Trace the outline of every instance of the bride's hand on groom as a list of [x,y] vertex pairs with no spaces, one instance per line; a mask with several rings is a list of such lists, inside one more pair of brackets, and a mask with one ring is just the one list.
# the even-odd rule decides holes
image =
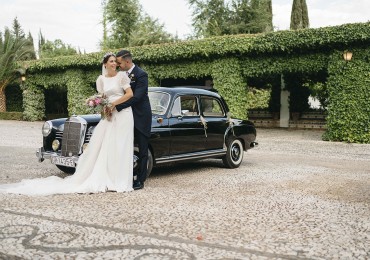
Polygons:
[[111,112],[113,112],[116,106],[114,103],[110,103],[108,106]]

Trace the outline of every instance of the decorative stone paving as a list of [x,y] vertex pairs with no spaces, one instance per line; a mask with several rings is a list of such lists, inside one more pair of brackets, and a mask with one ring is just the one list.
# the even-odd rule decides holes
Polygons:
[[[31,197],[11,194],[0,194],[0,259],[370,259],[370,145],[324,142],[320,140],[321,131],[291,131],[258,129],[259,147],[246,153],[241,167],[236,169],[225,169],[219,160],[213,160],[165,166],[156,169],[146,183],[145,189],[128,193],[75,194]],[[28,123],[22,122],[0,121],[0,183],[14,182],[26,178],[46,177],[52,175],[65,176],[49,163],[38,164],[34,152],[40,142],[41,122]]]
[[[194,241],[173,237],[155,235],[143,232],[136,231],[91,224],[81,223],[74,221],[61,220],[32,214],[15,212],[7,210],[0,210],[0,217],[2,220],[2,225],[0,229],[0,238],[2,242],[0,246],[0,250],[7,253],[2,253],[1,257],[8,257],[33,258],[42,257],[72,259],[76,257],[107,258],[136,259],[234,259],[251,258],[255,256],[267,258],[296,259],[304,259],[296,255],[293,256],[271,253],[240,247],[235,247],[225,246],[198,241]],[[11,254],[11,252],[17,252],[17,256]]]

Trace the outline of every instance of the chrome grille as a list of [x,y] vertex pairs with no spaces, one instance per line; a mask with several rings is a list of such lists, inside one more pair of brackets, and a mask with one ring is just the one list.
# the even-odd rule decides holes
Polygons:
[[92,135],[91,133],[87,133],[85,139],[85,143],[89,143]]
[[63,135],[63,131],[57,131],[56,134],[56,139],[60,140],[61,142]]
[[82,146],[85,135],[86,129],[86,122],[83,118],[77,117],[71,117],[65,122],[64,127],[62,142],[62,146],[61,153],[62,156],[70,156],[79,155],[82,151]]

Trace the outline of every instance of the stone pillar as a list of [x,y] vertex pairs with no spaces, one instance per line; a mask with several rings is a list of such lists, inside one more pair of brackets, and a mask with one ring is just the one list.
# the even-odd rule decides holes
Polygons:
[[280,127],[289,127],[289,98],[290,92],[286,90],[285,89],[285,85],[284,81],[283,74],[281,74],[281,93],[280,98],[281,102],[280,111]]

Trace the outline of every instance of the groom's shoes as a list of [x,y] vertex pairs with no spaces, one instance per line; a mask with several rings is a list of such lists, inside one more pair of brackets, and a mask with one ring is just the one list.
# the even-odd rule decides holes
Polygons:
[[144,183],[139,181],[134,181],[133,185],[133,189],[136,190],[143,189],[144,187]]

